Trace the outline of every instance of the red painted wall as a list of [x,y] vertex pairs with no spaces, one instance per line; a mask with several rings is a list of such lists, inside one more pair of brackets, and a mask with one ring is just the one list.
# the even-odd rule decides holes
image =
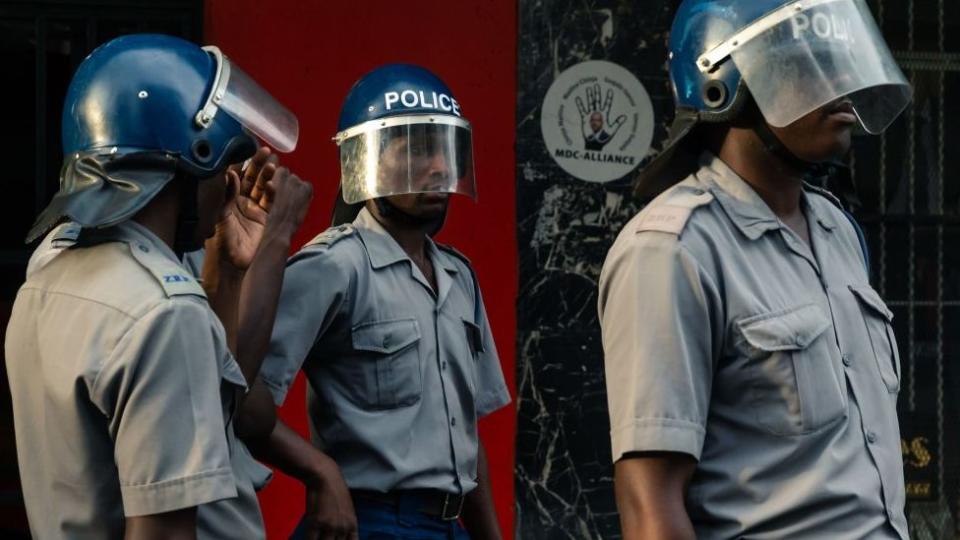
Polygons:
[[[296,242],[298,246],[327,226],[339,176],[336,146],[329,140],[334,134],[340,106],[354,80],[381,64],[391,62],[418,63],[435,72],[452,88],[467,117],[473,122],[479,202],[456,197],[440,241],[454,245],[472,259],[479,278],[508,385],[514,388],[517,269],[514,154],[517,20],[515,0],[419,0],[415,2],[295,0],[206,0],[205,41],[215,44],[297,114],[302,127],[298,149],[282,161],[316,186],[312,211]],[[496,503],[505,538],[512,537],[515,409],[511,406],[484,419],[479,426],[490,459]],[[298,483],[278,473],[260,498],[270,538],[286,538],[304,511],[303,491]],[[307,434],[302,376],[282,409],[282,417],[301,432]]]

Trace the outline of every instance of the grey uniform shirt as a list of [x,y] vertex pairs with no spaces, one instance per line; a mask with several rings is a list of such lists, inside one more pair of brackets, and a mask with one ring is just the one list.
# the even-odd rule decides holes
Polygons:
[[439,287],[435,293],[419,269],[365,208],[353,223],[324,232],[291,258],[286,270],[278,318],[261,375],[280,404],[301,365],[309,382],[308,409],[314,443],[336,460],[350,488],[383,491],[399,489],[427,488],[466,493],[476,486],[478,442],[476,420],[510,402],[479,290],[466,259],[428,241],[427,248]]
[[600,308],[614,461],[633,451],[666,451],[686,453],[699,460],[685,503],[699,538],[818,539],[907,538],[904,485],[896,407],[900,369],[889,309],[869,284],[855,229],[826,193],[809,187],[802,197],[812,248],[781,222],[752,189],[720,160],[705,154],[699,171],[656,199],[624,228],[608,255],[600,278]]
[[79,227],[68,223],[50,233],[31,258],[26,281],[18,293],[6,336],[6,359],[13,404],[18,455],[23,491],[32,534],[37,538],[122,538],[124,517],[156,514],[198,505],[198,538],[259,538],[265,535],[251,482],[236,478],[237,458],[246,452],[233,435],[231,419],[236,394],[245,390],[243,375],[226,346],[225,330],[208,306],[203,290],[178,263],[172,251],[143,226],[130,222],[85,236],[76,248]]

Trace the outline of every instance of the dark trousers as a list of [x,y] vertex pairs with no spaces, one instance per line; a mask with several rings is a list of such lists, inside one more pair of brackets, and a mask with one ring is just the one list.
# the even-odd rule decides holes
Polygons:
[[[419,510],[421,506],[416,497],[404,497],[395,505],[383,502],[359,498],[354,498],[354,504],[357,516],[360,540],[469,540],[469,536],[457,520],[447,521],[425,514]],[[304,538],[304,525],[302,521],[290,539],[297,540]]]

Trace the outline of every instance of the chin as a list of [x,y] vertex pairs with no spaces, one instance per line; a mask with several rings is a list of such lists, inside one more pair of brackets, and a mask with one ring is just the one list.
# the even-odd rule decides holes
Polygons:
[[809,162],[816,163],[821,163],[833,161],[840,161],[848,154],[851,148],[851,132],[848,128],[844,130],[826,134],[811,141],[802,152],[798,152],[798,156]]

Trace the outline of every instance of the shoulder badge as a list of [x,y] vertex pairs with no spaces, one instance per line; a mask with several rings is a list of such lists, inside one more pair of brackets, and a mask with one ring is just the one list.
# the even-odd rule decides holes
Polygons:
[[357,231],[351,224],[344,224],[338,226],[329,228],[315,237],[303,246],[304,247],[315,245],[322,245],[327,247],[331,246],[342,239],[352,235]]
[[713,194],[706,190],[699,188],[691,188],[682,185],[678,185],[655,200],[645,209],[641,213],[640,219],[635,232],[655,231],[678,235],[682,232],[692,213],[696,208],[708,204],[715,199]]
[[128,245],[134,258],[152,275],[156,278],[167,297],[183,295],[192,295],[206,298],[206,294],[196,279],[192,277],[187,269],[164,257],[154,253],[152,248],[140,242],[129,242]]

